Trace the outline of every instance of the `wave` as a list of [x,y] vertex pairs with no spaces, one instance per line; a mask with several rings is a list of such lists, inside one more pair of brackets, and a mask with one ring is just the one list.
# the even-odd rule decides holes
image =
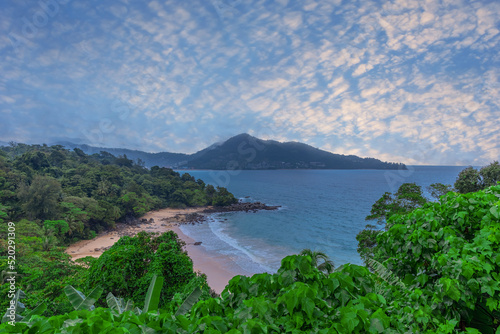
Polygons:
[[277,268],[273,270],[273,258],[270,252],[265,251],[267,245],[257,240],[245,238],[238,240],[232,237],[225,232],[226,225],[232,223],[225,220],[228,219],[228,214],[219,213],[209,216],[206,223],[199,225],[181,225],[180,227],[182,232],[195,240],[200,241],[207,251],[224,256],[230,259],[233,262],[229,264],[236,273],[243,270],[252,274],[267,272],[271,273],[276,272]]

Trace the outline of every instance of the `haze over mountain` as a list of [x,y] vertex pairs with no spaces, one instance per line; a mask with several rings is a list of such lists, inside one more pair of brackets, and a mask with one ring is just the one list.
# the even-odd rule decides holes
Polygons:
[[167,152],[151,153],[135,150],[115,148],[103,148],[74,144],[67,142],[54,143],[72,149],[76,147],[82,149],[87,155],[105,151],[114,155],[124,155],[133,160],[141,159],[148,168],[156,165],[177,168],[212,169],[391,169],[406,168],[404,164],[383,162],[374,158],[362,158],[357,156],[336,154],[315,148],[309,145],[297,142],[280,142],[273,140],[262,140],[244,133],[233,137],[223,142],[214,144],[193,154],[171,153]]

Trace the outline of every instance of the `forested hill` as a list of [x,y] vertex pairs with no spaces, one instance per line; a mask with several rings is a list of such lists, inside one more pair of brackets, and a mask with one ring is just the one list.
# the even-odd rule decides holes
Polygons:
[[85,145],[78,145],[66,142],[61,144],[68,148],[78,148],[89,154],[98,153],[102,151],[108,152],[116,156],[125,154],[134,161],[139,159],[148,167],[156,165],[178,168],[213,169],[406,169],[405,164],[384,162],[374,158],[363,158],[352,155],[343,155],[327,152],[299,142],[287,142],[283,143],[272,140],[262,140],[247,134],[240,134],[229,139],[224,142],[215,144],[193,154],[171,153],[167,152],[149,153],[140,151],[114,148],[102,148]]
[[405,164],[390,163],[371,158],[362,158],[352,155],[343,155],[330,153],[299,142],[287,142],[283,143],[272,140],[262,140],[246,134],[240,134],[218,145],[214,145],[191,156],[186,164],[188,168],[209,169],[399,169],[406,169]]
[[77,148],[71,151],[59,146],[14,144],[0,148],[0,218],[6,221],[16,221],[26,219],[38,222],[41,227],[56,226],[58,233],[57,237],[67,243],[80,239],[92,237],[95,233],[114,226],[115,222],[131,217],[138,217],[149,211],[166,207],[178,207],[211,205],[222,206],[236,202],[235,197],[224,188],[215,188],[187,174],[182,175],[167,168],[153,167],[149,170],[124,156],[117,157],[105,152],[89,155]]

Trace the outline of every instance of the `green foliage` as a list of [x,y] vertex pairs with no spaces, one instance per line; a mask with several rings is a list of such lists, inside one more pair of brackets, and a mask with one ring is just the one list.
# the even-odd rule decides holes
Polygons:
[[134,311],[134,313],[139,314],[143,312],[137,308],[134,308],[134,302],[130,299],[126,301],[122,298],[118,298],[116,297],[110,292],[107,296],[106,298],[107,304],[109,308],[115,311],[119,314],[121,314],[128,311]]
[[46,220],[56,221],[63,220],[69,224],[69,230],[62,235],[54,233],[60,243],[66,244],[72,241],[89,238],[106,229],[114,227],[116,221],[122,220],[132,217],[139,217],[150,211],[169,206],[175,207],[204,206],[210,204],[227,205],[237,201],[225,188],[209,190],[203,181],[195,179],[187,173],[182,175],[170,169],[156,166],[148,170],[130,160],[124,155],[117,158],[105,152],[88,156],[80,149],[76,149],[71,152],[60,146],[49,146],[14,144],[7,147],[0,147],[0,220],[18,220],[26,218],[39,222]]
[[495,185],[500,181],[500,165],[498,161],[495,161],[487,166],[485,166],[478,171],[472,167],[468,167],[460,172],[454,185],[458,192],[462,193],[466,193],[473,192]]
[[19,301],[24,298],[26,298],[26,294],[21,290],[17,290],[5,314],[2,319],[1,323],[13,323],[21,321],[22,322],[28,322],[32,316],[36,315],[40,315],[46,310],[47,306],[43,303],[39,305],[33,310],[29,312],[24,316],[22,314],[25,310],[25,305]]
[[160,296],[163,285],[164,279],[162,276],[158,277],[157,275],[153,275],[152,279],[145,297],[143,312],[145,313],[157,310],[160,300]]
[[[128,160],[126,156],[117,158],[106,152],[89,156],[80,150],[69,151],[60,146],[14,144],[0,148],[0,223],[7,221],[16,221],[16,269],[18,273],[15,284],[28,294],[23,302],[31,309],[44,302],[47,306],[45,314],[56,315],[71,311],[72,307],[64,293],[64,286],[69,285],[87,293],[94,288],[85,282],[94,260],[78,260],[76,265],[59,245],[65,245],[83,239],[93,238],[98,233],[113,227],[117,221],[140,216],[151,210],[179,204],[173,201],[172,194],[179,190],[184,196],[182,206],[196,206],[210,204],[212,200],[206,190],[206,185],[187,174],[182,175],[167,168],[153,167],[150,171]],[[153,272],[141,271],[140,276],[145,278],[137,287],[137,295],[144,295],[152,275],[157,272],[171,282],[164,291],[162,302],[166,302],[169,296],[183,292],[184,287],[195,277],[190,259],[181,254],[179,247],[167,242],[159,250],[153,262],[147,264]],[[0,224],[0,271],[7,269],[7,224]],[[9,302],[7,284],[0,287],[0,307],[7,307]],[[162,274],[170,269],[172,274]],[[206,287],[204,294],[209,295]]]
[[30,219],[49,219],[57,216],[57,205],[61,192],[61,186],[58,181],[50,177],[36,175],[29,186],[22,184],[19,189],[18,194],[22,207]]
[[427,188],[432,198],[436,199],[434,200],[439,200],[441,196],[445,195],[449,192],[453,191],[453,189],[451,185],[447,185],[439,183],[434,183],[427,187]]
[[63,220],[59,220],[53,221],[49,220],[45,220],[43,223],[44,227],[48,230],[54,232],[57,236],[61,237],[66,233],[69,231],[69,226],[67,222]]
[[237,203],[237,200],[226,188],[217,186],[215,193],[213,194],[212,203],[213,206],[225,206]]
[[8,215],[5,211],[9,210],[7,206],[3,206],[0,202],[0,223],[2,223],[6,218],[7,220]]
[[135,237],[123,237],[108,250],[101,255],[91,266],[87,283],[88,288],[99,285],[116,296],[127,296],[134,301],[135,305],[143,305],[149,285],[154,275],[165,278],[165,285],[160,294],[160,304],[167,304],[176,292],[180,292],[196,275],[193,271],[192,261],[182,249],[183,243],[174,232],[170,231],[159,235],[141,232]]
[[478,191],[482,188],[481,179],[479,172],[472,167],[468,167],[460,172],[454,185],[458,192],[462,193],[466,193]]
[[97,287],[92,290],[88,297],[87,297],[81,292],[76,289],[70,285],[69,285],[64,288],[64,291],[74,309],[78,311],[79,310],[94,310],[94,304],[99,298],[102,294],[104,290],[100,287]]
[[413,183],[403,183],[394,195],[388,192],[384,193],[382,197],[373,205],[369,216],[366,217],[366,220],[377,220],[378,223],[382,223],[388,220],[393,215],[400,214],[404,214],[424,205],[427,201],[422,193],[421,187]]
[[319,270],[327,274],[333,272],[334,268],[334,264],[325,253],[318,251],[313,251],[309,249],[305,249],[301,251],[300,255],[305,256],[309,256],[312,260],[313,266],[317,267],[318,269]]
[[[380,199],[372,206],[370,214],[365,220],[376,220],[378,224],[383,225],[387,228],[387,222],[393,215],[402,215],[410,212],[415,209],[423,206],[427,201],[423,195],[421,187],[413,183],[403,183],[394,195],[388,192],[384,193]],[[368,259],[373,258],[377,246],[376,237],[383,231],[368,223],[364,230],[360,231],[356,237],[358,244],[357,250],[365,264],[369,267]],[[446,189],[444,185],[435,184],[430,187],[436,191]]]
[[202,294],[202,290],[198,287],[196,287],[192,292],[180,306],[176,312],[174,316],[183,315],[187,313],[191,310],[193,306],[199,299]]
[[427,311],[440,315],[440,319],[449,321],[454,320],[469,326],[477,326],[477,309],[486,302],[487,317],[491,323],[487,326],[492,330],[497,327],[500,320],[499,308],[500,292],[500,258],[497,251],[500,247],[500,186],[495,186],[482,191],[460,195],[450,192],[437,203],[429,203],[423,207],[403,216],[395,216],[390,219],[390,227],[387,232],[381,233],[377,239],[379,246],[374,258],[380,262],[384,262],[388,269],[405,281],[411,291],[419,293],[418,300]]
[[[419,310],[402,309],[393,299],[399,290],[386,284],[365,268],[353,265],[344,265],[336,272],[326,275],[314,267],[311,256],[289,256],[282,260],[282,265],[276,274],[258,274],[251,277],[237,276],[232,279],[219,298],[211,298],[199,301],[188,311],[184,308],[176,314],[161,308],[158,313],[143,313],[138,315],[129,310],[118,315],[115,310],[98,308],[93,311],[77,311],[49,318],[38,317],[28,325],[17,324],[16,331],[25,333],[44,327],[48,334],[64,328],[67,333],[88,332],[129,332],[151,331],[175,333],[361,333],[392,333],[421,332],[419,323],[415,321],[415,314],[420,315]],[[376,293],[377,289],[381,284],[390,292],[389,299]],[[438,330],[441,323],[432,324],[430,333],[446,333]],[[2,325],[0,331],[8,329]]]

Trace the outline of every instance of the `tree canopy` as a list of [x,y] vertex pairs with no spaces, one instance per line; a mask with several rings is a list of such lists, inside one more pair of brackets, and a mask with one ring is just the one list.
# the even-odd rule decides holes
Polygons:
[[156,166],[148,170],[141,164],[136,164],[125,155],[117,157],[105,152],[88,156],[81,149],[67,150],[60,146],[13,144],[0,148],[0,203],[3,207],[0,218],[16,221],[25,218],[37,221],[41,227],[44,220],[65,220],[70,228],[57,239],[65,243],[80,239],[89,238],[102,230],[114,227],[115,222],[131,217],[139,217],[152,210],[167,207],[179,207],[233,204],[238,200],[225,188],[208,185],[186,173],[182,175],[170,169]]

